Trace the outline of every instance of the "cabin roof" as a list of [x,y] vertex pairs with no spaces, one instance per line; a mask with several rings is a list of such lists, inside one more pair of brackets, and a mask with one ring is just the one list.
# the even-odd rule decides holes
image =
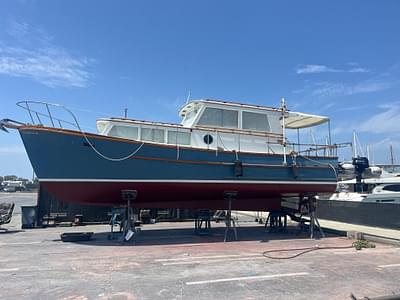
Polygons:
[[188,111],[193,107],[198,105],[202,103],[207,104],[214,104],[228,107],[245,108],[274,111],[279,111],[279,109],[267,106],[245,104],[237,102],[226,101],[210,99],[202,99],[198,100],[194,100],[186,104],[180,109],[179,114],[182,118],[183,117],[185,116],[187,111]]
[[[298,112],[292,112],[288,111],[285,118],[285,127],[289,129],[298,129],[310,127],[322,124],[329,121],[329,117],[302,113]],[[203,103],[206,104],[214,104],[227,107],[244,108],[259,110],[276,111],[282,111],[278,108],[267,106],[244,104],[236,102],[231,102],[218,100],[206,99],[201,99],[199,100],[194,100],[190,102],[185,105],[180,109],[179,114],[181,117],[185,117],[186,113],[193,108],[193,107]]]

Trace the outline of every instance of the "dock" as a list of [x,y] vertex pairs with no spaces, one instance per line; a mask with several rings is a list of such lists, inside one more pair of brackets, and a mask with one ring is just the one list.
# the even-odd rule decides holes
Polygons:
[[[337,227],[337,233],[328,230],[326,239],[310,239],[307,232],[300,232],[295,223],[289,223],[286,231],[269,232],[261,225],[249,220],[238,221],[238,242],[232,238],[224,243],[224,224],[212,223],[212,234],[208,236],[194,235],[194,222],[185,222],[146,224],[133,242],[121,244],[117,241],[108,239],[110,225],[91,225],[71,227],[54,227],[21,230],[20,205],[33,205],[36,200],[36,193],[0,193],[0,202],[14,202],[16,206],[12,221],[0,231],[0,278],[1,282],[0,299],[144,299],[350,299],[351,294],[357,299],[380,297],[400,294],[400,247],[380,241],[374,242],[376,247],[358,251],[351,247],[353,240],[340,233],[354,228],[321,220],[322,227]],[[59,234],[78,231],[93,232],[93,239],[85,242],[62,242]],[[323,249],[307,252],[303,250],[285,251],[289,249],[311,249],[317,246]],[[390,236],[395,240],[397,236]]]

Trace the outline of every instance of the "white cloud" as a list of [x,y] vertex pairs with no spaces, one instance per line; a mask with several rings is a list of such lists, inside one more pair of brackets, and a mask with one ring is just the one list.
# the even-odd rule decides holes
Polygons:
[[53,38],[45,33],[43,29],[39,28],[35,28],[26,23],[22,22],[11,21],[8,25],[7,32],[12,39],[6,46],[0,40],[0,74],[17,77],[21,77],[30,78],[40,83],[50,87],[62,86],[73,87],[83,87],[87,86],[91,75],[87,70],[92,60],[72,56],[67,50],[52,43]]
[[341,72],[341,70],[339,70],[322,65],[304,65],[297,68],[296,71],[297,74],[311,74],[329,72]]
[[370,80],[351,85],[343,83],[321,82],[315,83],[316,88],[313,88],[312,95],[317,96],[346,96],[358,94],[375,92],[387,89],[391,86],[390,82],[375,80]]
[[53,47],[51,48],[46,48],[33,50],[29,50],[21,48],[0,48],[0,74],[19,77],[26,77],[31,78],[38,82],[51,87],[60,86],[64,86],[83,87],[87,86],[90,75],[85,69],[88,64],[88,60],[75,58],[69,55],[64,49]]
[[398,134],[400,131],[400,103],[396,102],[389,105],[391,106],[385,105],[380,107],[385,109],[384,111],[376,114],[365,121],[361,124],[358,130],[362,132],[375,133],[379,134],[386,133]]
[[319,65],[309,64],[307,65],[302,65],[297,68],[296,71],[297,74],[308,74],[329,73],[336,73],[340,72],[347,73],[365,73],[370,71],[366,68],[356,67],[349,69],[339,69],[330,67],[323,65]]
[[364,73],[371,72],[368,69],[359,67],[357,68],[353,68],[348,70],[347,72],[352,73]]

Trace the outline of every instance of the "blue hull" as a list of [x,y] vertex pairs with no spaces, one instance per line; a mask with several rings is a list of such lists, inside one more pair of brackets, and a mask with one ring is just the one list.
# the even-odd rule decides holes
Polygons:
[[[104,159],[93,150],[80,132],[67,130],[33,126],[22,126],[19,130],[33,168],[42,185],[52,194],[62,200],[98,204],[123,204],[120,198],[120,190],[125,188],[138,190],[137,206],[146,207],[219,208],[226,207],[222,198],[224,190],[235,190],[239,192],[238,200],[235,209],[268,209],[279,205],[281,195],[285,193],[308,193],[331,192],[336,189],[336,176],[332,166],[337,167],[337,158],[312,157],[311,160],[303,157],[297,157],[293,167],[292,156],[287,156],[287,166],[283,165],[283,155],[246,153],[216,152],[212,150],[206,150],[173,146],[139,142],[91,134],[87,135],[93,146],[100,152],[110,157],[120,157],[125,156],[142,146],[136,154],[127,160],[117,162]],[[237,159],[241,164],[241,175],[236,164]]]

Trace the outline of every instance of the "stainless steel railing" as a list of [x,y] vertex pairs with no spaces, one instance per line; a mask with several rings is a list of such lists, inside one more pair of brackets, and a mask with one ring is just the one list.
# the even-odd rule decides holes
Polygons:
[[[77,119],[75,115],[69,109],[62,105],[58,104],[51,103],[39,101],[20,101],[15,104],[28,112],[30,118],[33,125],[48,125],[43,121],[46,120],[51,127],[56,128],[64,128],[66,124],[75,128],[81,130]],[[72,121],[65,120],[55,116],[54,113],[54,109],[63,110],[71,117]]]

